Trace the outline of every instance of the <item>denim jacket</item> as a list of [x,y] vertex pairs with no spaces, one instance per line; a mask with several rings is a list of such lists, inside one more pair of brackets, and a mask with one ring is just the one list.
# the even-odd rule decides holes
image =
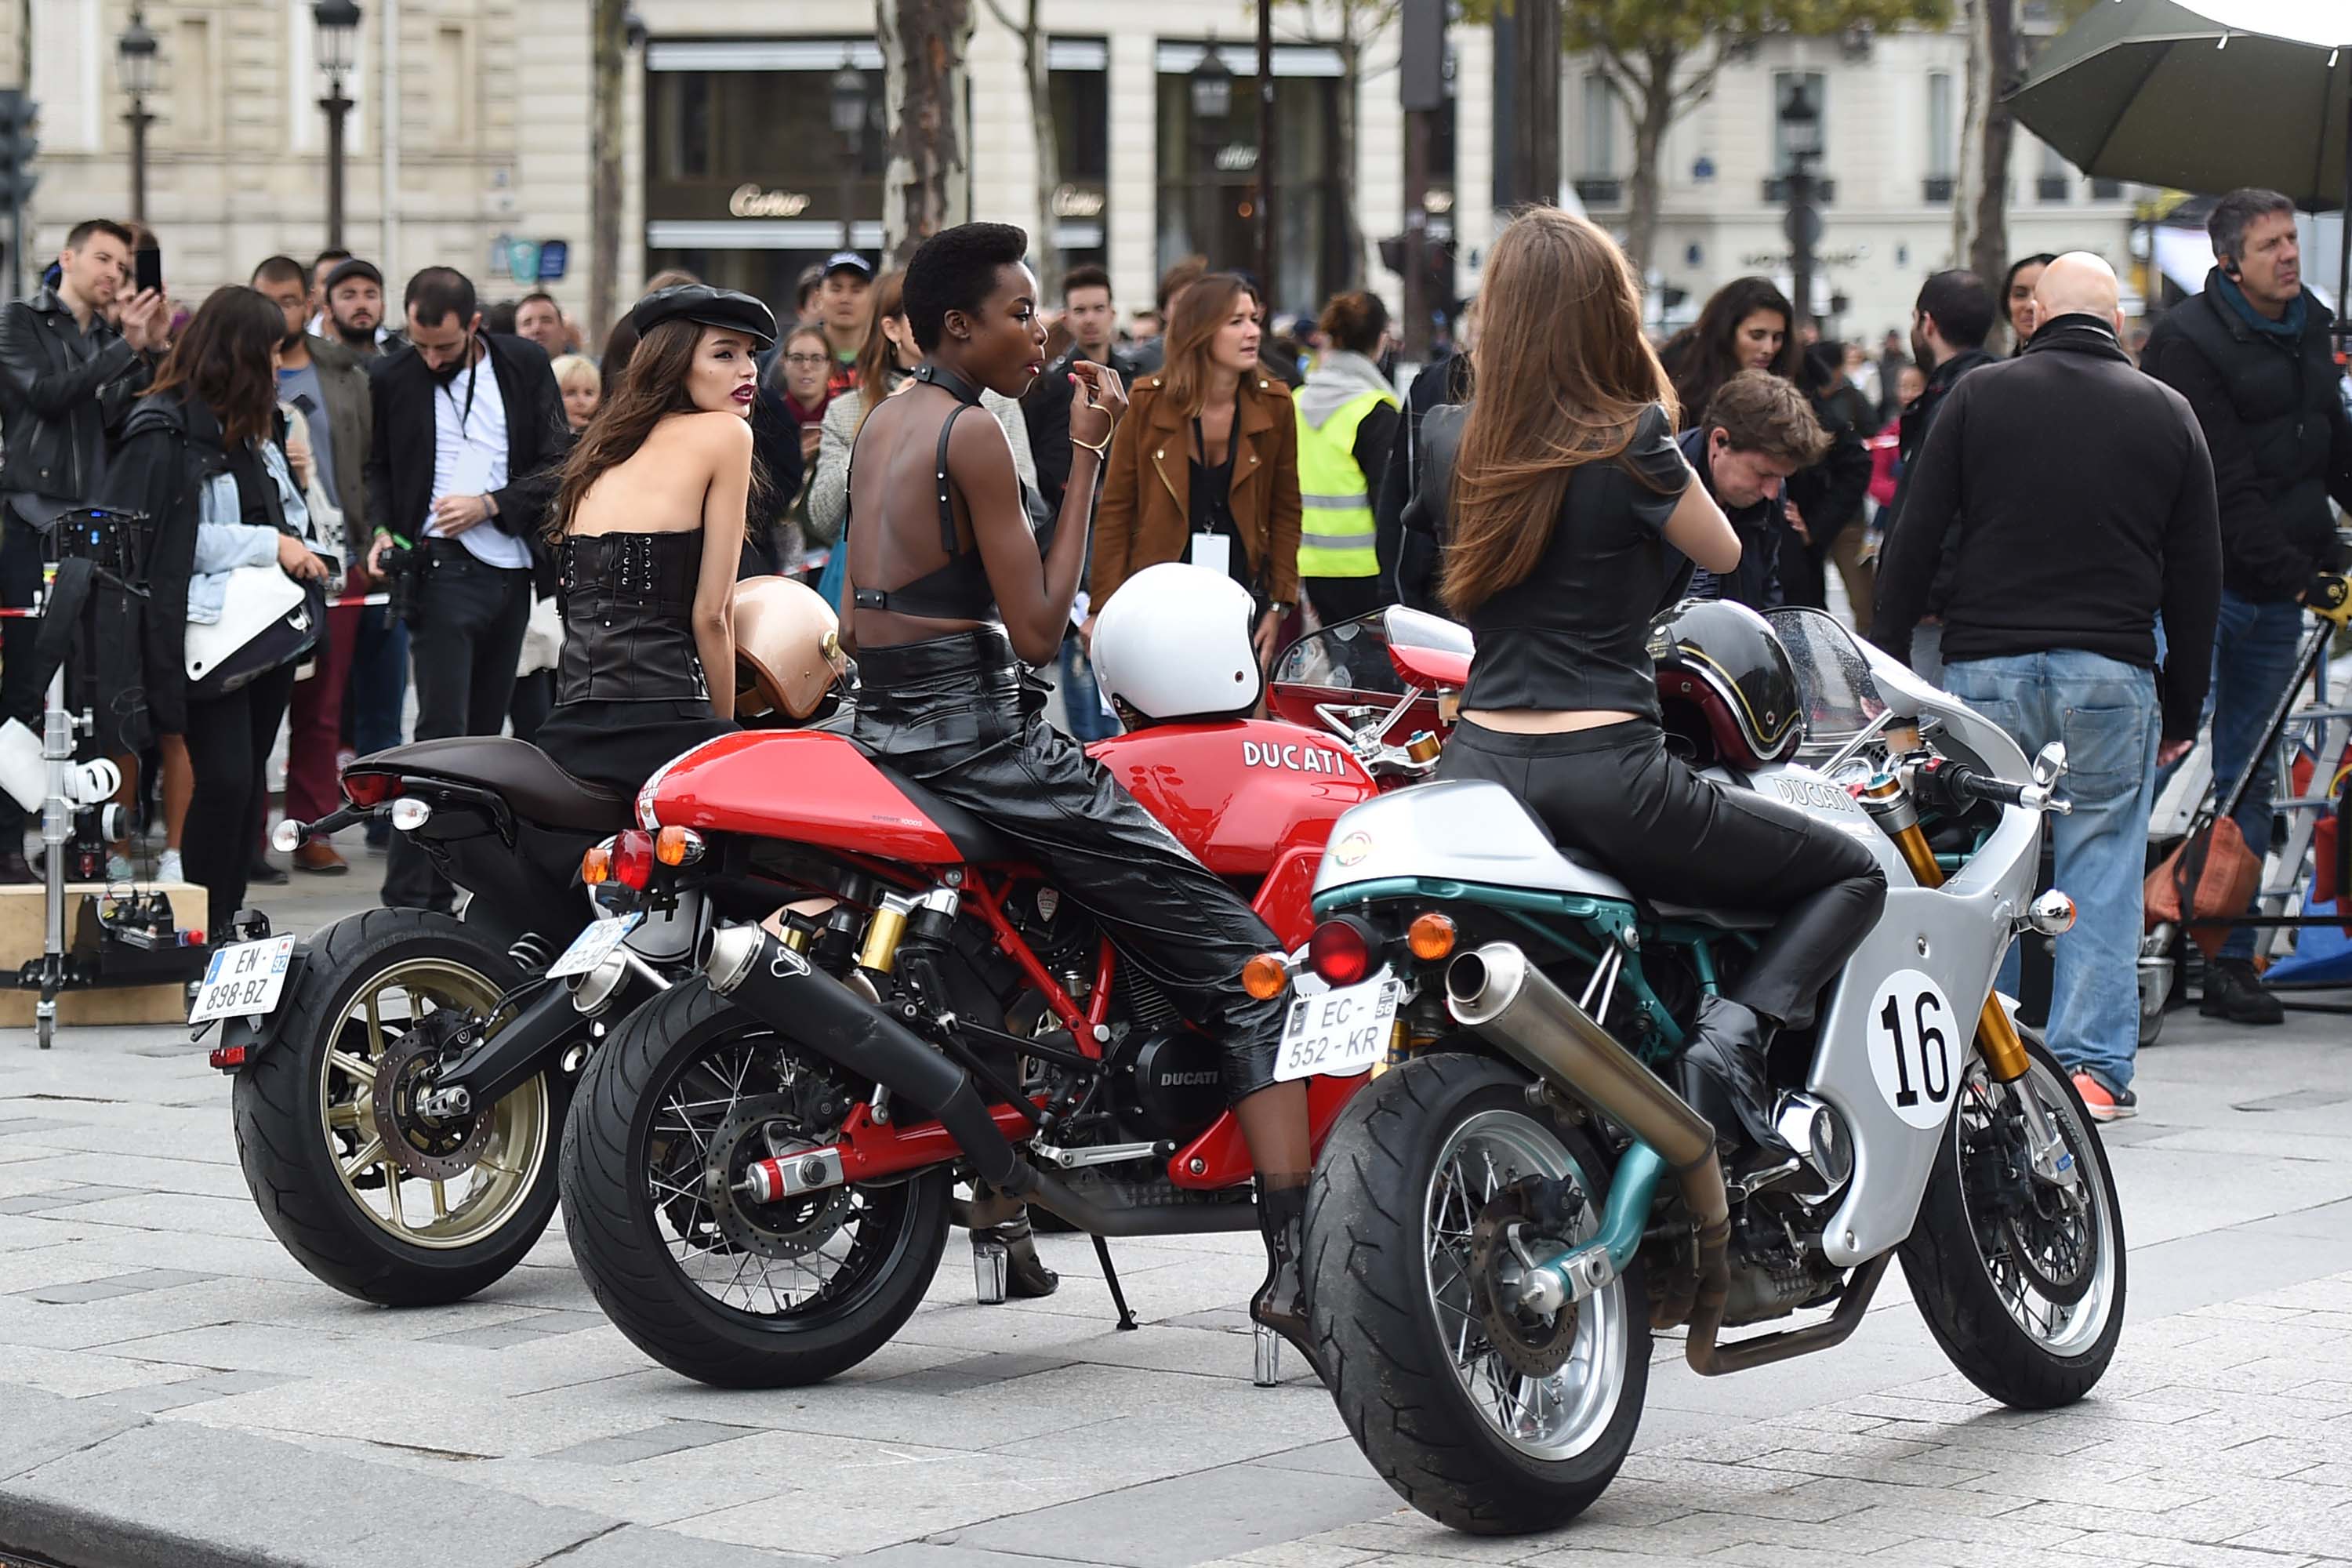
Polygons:
[[[276,562],[279,531],[273,527],[244,523],[235,475],[226,471],[211,476],[200,488],[194,566],[188,588],[186,619],[193,624],[216,624],[221,616],[229,574],[236,568],[269,564]],[[314,552],[320,547],[305,500],[294,482],[286,458],[275,441],[259,443],[264,469],[277,488],[285,518],[291,531]]]

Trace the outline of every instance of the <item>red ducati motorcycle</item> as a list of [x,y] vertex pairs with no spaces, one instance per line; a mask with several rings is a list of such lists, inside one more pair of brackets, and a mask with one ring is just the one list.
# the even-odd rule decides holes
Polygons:
[[[631,1341],[670,1368],[711,1384],[763,1387],[814,1384],[856,1364],[888,1341],[917,1308],[943,1255],[953,1184],[969,1180],[1053,1213],[1097,1237],[1255,1230],[1251,1160],[1223,1089],[1219,1043],[1190,1027],[1137,967],[1124,964],[1082,907],[977,819],[835,733],[742,733],[690,752],[651,779],[635,801],[638,826],[591,850],[583,871],[620,922],[698,889],[709,923],[700,977],[676,984],[630,1016],[591,1062],[572,1104],[560,1172],[568,1239],[597,1300]],[[1109,668],[1163,668],[1184,649],[1115,648],[1108,613],[1097,640],[1097,668],[1129,710],[1131,730],[1090,750],[1204,864],[1239,886],[1287,948],[1308,941],[1311,885],[1331,824],[1349,806],[1434,768],[1444,700],[1467,676],[1467,634],[1435,618],[1393,608],[1306,638],[1277,661],[1270,699],[1280,719],[1156,723]],[[1295,1008],[1277,1076],[1307,1078],[1316,1144],[1388,1046],[1388,1028],[1319,1029]],[[1262,1336],[1261,1380],[1274,1370]]]

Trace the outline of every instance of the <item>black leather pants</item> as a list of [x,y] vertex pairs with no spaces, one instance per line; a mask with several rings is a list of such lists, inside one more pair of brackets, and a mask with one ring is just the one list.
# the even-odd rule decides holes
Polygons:
[[1726,989],[1730,998],[1788,1026],[1811,1023],[1820,991],[1839,973],[1884,907],[1885,877],[1868,850],[1825,822],[1754,791],[1724,786],[1701,776],[1665,750],[1658,726],[1639,721],[1563,733],[1519,734],[1491,731],[1465,720],[1454,731],[1439,771],[1444,779],[1486,779],[1504,784],[1538,816],[1561,848],[1616,877],[1641,898],[1725,910],[1776,911],[1780,915],[1741,975]]
[[1200,863],[1098,763],[1041,718],[1043,690],[1028,685],[1003,633],[986,629],[915,644],[857,650],[861,681],[854,737],[898,769],[1025,847],[1060,891],[1094,915],[1127,963],[1150,978],[1190,1022],[1223,1042],[1224,1089],[1234,1101],[1272,1084],[1284,1014],[1281,1001],[1255,1001],[1241,987],[1240,972],[1250,956],[1279,946],[1267,926],[1231,888]]

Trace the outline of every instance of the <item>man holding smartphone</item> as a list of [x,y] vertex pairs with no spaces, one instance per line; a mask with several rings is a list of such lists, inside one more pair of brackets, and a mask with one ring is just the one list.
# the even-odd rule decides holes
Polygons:
[[[73,227],[58,258],[60,277],[55,288],[0,308],[0,428],[5,428],[5,457],[0,462],[0,605],[28,607],[41,584],[43,531],[61,513],[90,502],[103,472],[110,440],[148,384],[170,328],[168,304],[160,289],[126,290],[136,247],[130,229],[109,220],[92,219]],[[0,629],[0,708],[20,714],[40,708],[40,694],[23,686],[39,677],[30,649],[38,624],[12,617]],[[34,880],[22,851],[23,812],[0,795],[0,882]]]

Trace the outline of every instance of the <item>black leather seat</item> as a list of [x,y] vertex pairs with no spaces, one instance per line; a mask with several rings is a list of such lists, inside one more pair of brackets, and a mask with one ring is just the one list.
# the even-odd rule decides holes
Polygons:
[[865,752],[878,773],[943,831],[969,864],[1001,864],[1030,862],[1035,858],[1023,847],[999,832],[969,810],[951,803],[892,767],[881,758],[868,752]]
[[353,765],[369,771],[409,773],[476,786],[497,793],[521,818],[557,830],[604,834],[632,826],[632,796],[581,781],[561,769],[536,746],[508,737],[453,737],[416,742],[374,753]]

